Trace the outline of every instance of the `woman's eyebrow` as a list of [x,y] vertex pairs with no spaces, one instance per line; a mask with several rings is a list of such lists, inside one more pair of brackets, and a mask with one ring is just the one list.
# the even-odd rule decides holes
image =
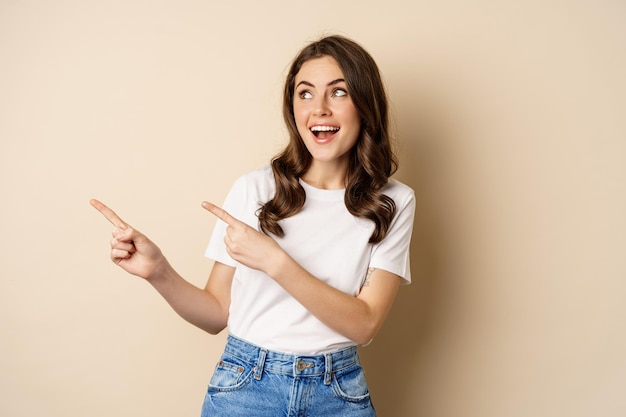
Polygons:
[[311,87],[315,87],[312,83],[302,80],[304,81],[300,81],[296,86],[296,88],[300,86],[301,85],[305,85]]
[[[302,81],[300,81],[296,86],[296,88],[300,86],[300,85],[304,85],[315,88],[315,85],[305,80]],[[328,82],[327,86],[331,86],[342,82],[345,82],[345,79],[341,78]]]
[[345,82],[345,79],[341,78],[334,80],[328,83],[327,86],[329,86],[337,84],[343,82]]

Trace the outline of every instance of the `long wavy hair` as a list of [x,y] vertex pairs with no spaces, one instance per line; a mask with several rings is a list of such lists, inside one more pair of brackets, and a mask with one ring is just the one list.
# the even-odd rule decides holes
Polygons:
[[350,151],[348,167],[345,180],[346,190],[344,199],[346,207],[351,214],[357,217],[371,220],[376,226],[368,242],[377,244],[386,236],[396,209],[394,201],[380,191],[397,168],[397,161],[390,142],[387,98],[378,68],[372,57],[360,45],[344,37],[335,35],[323,38],[306,46],[296,57],[292,63],[286,78],[283,96],[283,115],[289,134],[289,141],[284,150],[272,159],[271,165],[276,185],[275,195],[258,210],[261,231],[281,237],[285,234],[278,221],[299,213],[305,202],[306,194],[298,179],[310,168],[312,157],[298,132],[293,111],[295,79],[303,64],[309,60],[326,56],[334,58],[342,70],[349,94],[361,118],[361,131],[356,143]]

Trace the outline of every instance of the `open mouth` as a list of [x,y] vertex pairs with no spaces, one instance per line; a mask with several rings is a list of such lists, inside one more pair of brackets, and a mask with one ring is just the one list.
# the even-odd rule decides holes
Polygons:
[[314,126],[310,128],[310,130],[317,138],[321,139],[325,139],[333,135],[341,129],[339,128],[340,127],[319,125],[320,126]]

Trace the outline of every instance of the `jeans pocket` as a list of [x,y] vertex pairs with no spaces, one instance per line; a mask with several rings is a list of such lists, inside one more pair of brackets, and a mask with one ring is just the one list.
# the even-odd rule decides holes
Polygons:
[[370,395],[363,369],[359,364],[355,365],[335,373],[334,372],[332,384],[333,390],[336,395],[346,401],[351,402],[361,402],[369,400]]
[[249,381],[253,374],[253,366],[249,363],[234,356],[224,354],[221,359],[216,365],[213,375],[209,383],[209,391],[233,391],[241,388]]

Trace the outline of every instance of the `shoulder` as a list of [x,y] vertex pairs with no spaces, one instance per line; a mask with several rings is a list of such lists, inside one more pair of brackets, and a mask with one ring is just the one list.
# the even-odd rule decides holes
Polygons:
[[397,206],[401,207],[405,206],[414,202],[415,198],[414,190],[407,185],[393,178],[391,178],[381,191],[386,195],[393,199]]
[[233,185],[232,190],[236,192],[253,196],[262,200],[269,199],[273,195],[275,188],[275,183],[271,167],[268,165],[243,174],[237,179]]
[[275,188],[271,168],[264,167],[244,174],[234,181],[222,206],[222,208],[238,219],[255,228],[258,221],[256,213],[259,208],[273,196]]

